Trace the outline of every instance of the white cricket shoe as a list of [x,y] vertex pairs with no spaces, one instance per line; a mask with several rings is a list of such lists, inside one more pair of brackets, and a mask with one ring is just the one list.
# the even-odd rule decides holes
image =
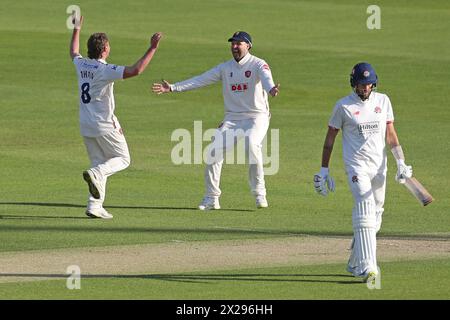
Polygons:
[[268,207],[268,203],[266,197],[267,196],[261,195],[256,197],[256,207],[259,208],[266,208]]
[[205,196],[207,197],[204,197],[201,203],[198,207],[201,210],[216,210],[220,209],[219,199],[216,197],[211,197]]
[[378,275],[378,272],[372,271],[371,271],[367,273],[363,276],[363,282],[365,283],[369,283],[373,285],[377,284],[376,283],[376,279]]
[[112,219],[113,217],[113,215],[112,215],[106,211],[102,206],[101,208],[89,209],[85,212],[87,216],[93,218]]
[[90,169],[83,172],[83,177],[86,182],[88,185],[90,194],[96,199],[100,199],[100,194],[101,184],[92,170],[91,171]]

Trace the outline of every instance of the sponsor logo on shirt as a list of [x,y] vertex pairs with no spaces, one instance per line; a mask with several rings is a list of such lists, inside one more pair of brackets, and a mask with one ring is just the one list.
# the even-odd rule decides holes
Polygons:
[[236,92],[243,92],[247,90],[248,88],[248,83],[242,83],[238,84],[231,84],[231,91]]
[[358,128],[359,134],[365,137],[366,138],[372,135],[380,132],[380,130],[379,121],[372,121],[374,122],[370,122],[362,123],[358,124]]
[[116,70],[118,66],[116,65],[112,65],[111,68],[112,70]]
[[352,177],[352,183],[358,183],[359,181],[357,176],[355,175],[353,176]]
[[248,78],[250,78],[251,75],[251,71],[247,70],[249,71],[245,71],[245,76]]
[[87,68],[98,69],[98,65],[95,65],[89,64],[85,62],[82,64],[83,69],[84,68]]
[[230,77],[233,77],[233,72],[230,72]]

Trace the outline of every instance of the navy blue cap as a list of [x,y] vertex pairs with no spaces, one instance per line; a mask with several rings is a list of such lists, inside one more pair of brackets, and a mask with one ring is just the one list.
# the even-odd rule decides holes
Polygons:
[[233,34],[233,35],[229,40],[228,38],[228,42],[237,41],[241,42],[245,42],[251,45],[252,47],[252,40],[251,36],[247,33],[243,31],[238,31]]

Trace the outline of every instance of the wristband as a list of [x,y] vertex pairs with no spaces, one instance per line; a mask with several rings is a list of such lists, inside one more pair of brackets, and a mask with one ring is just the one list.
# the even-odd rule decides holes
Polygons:
[[320,175],[323,176],[327,176],[329,173],[329,168],[327,167],[321,167],[320,171]]

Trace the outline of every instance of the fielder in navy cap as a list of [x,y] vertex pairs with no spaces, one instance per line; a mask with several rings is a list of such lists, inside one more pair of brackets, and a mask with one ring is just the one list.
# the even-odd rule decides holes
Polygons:
[[245,42],[249,44],[251,48],[252,44],[252,39],[250,35],[246,32],[242,31],[238,31],[233,34],[233,35],[229,40],[228,38],[228,42],[236,41],[239,42]]
[[242,31],[238,31],[233,34],[231,38],[228,39],[229,42],[231,42],[231,52],[234,58],[237,62],[241,61],[249,52],[252,46],[252,39],[250,35],[246,32]]
[[221,194],[220,184],[221,172],[225,153],[233,149],[238,140],[244,137],[240,132],[245,132],[245,137],[246,154],[249,166],[249,183],[257,208],[265,208],[269,205],[266,196],[262,148],[262,143],[268,130],[271,116],[269,108],[268,96],[274,97],[278,95],[280,85],[274,83],[269,64],[264,60],[252,55],[249,51],[252,45],[252,38],[247,32],[237,31],[228,39],[233,59],[224,62],[197,76],[172,84],[165,80],[160,83],[153,83],[152,91],[158,94],[173,92],[182,92],[199,88],[218,82],[222,82],[222,92],[224,100],[225,117],[215,134],[215,138],[205,151],[207,155],[204,178],[206,190],[203,199],[197,208],[201,210],[216,210],[221,208],[219,201]]

